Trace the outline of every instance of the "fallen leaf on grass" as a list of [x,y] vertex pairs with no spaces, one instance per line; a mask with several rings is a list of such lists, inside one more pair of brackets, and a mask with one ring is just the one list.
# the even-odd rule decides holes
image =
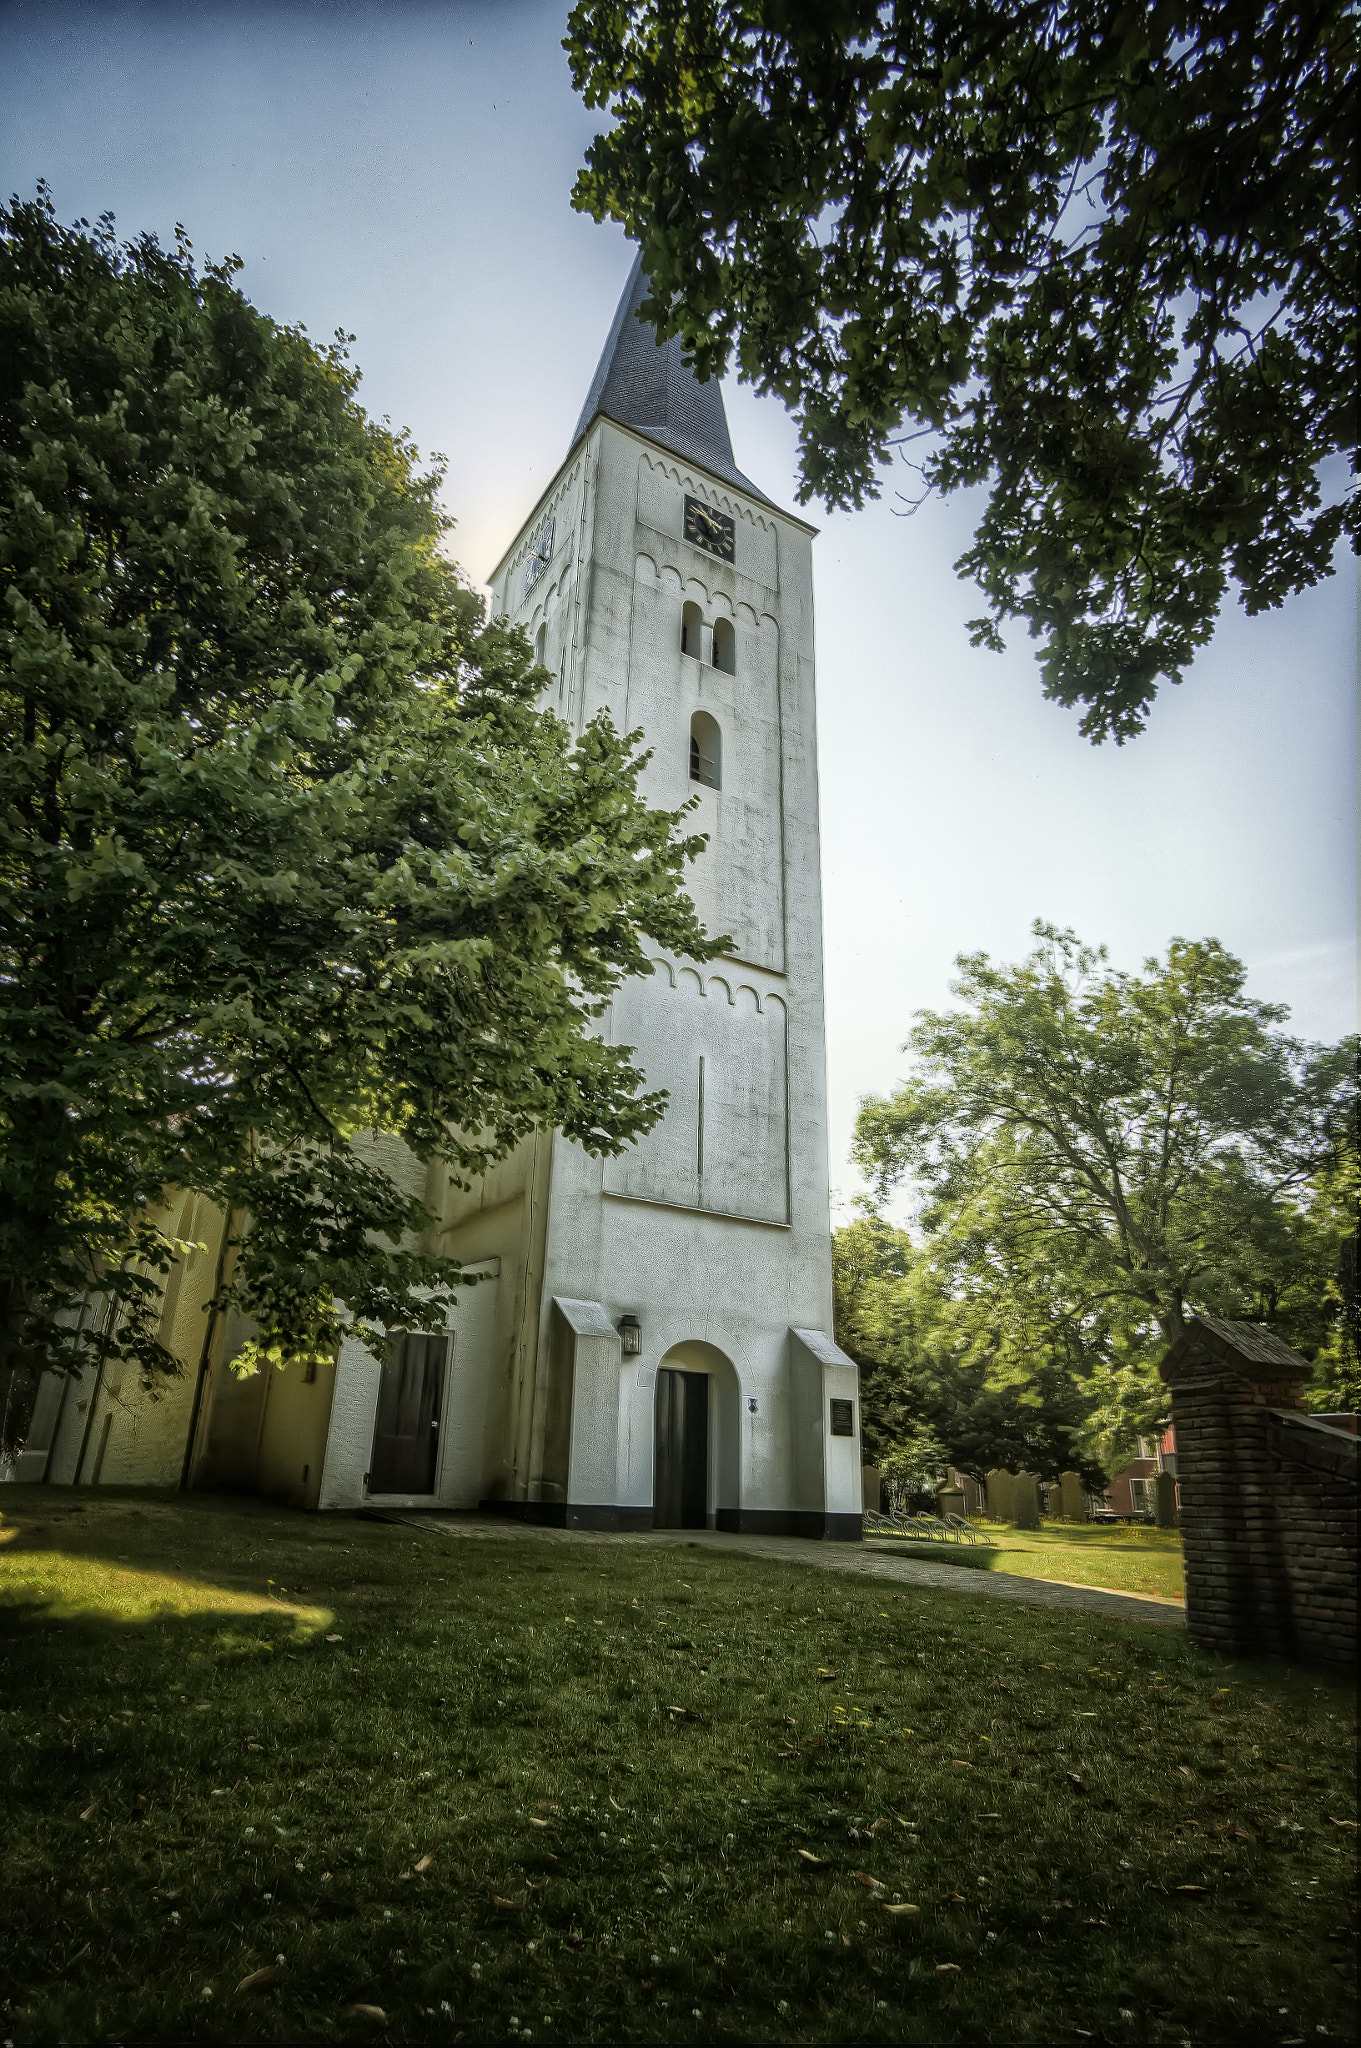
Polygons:
[[796,1852],[799,1858],[809,1867],[818,1868],[826,1867],[827,1859],[822,1858],[807,1849],[799,1848]]
[[1184,1765],[1176,1766],[1178,1774],[1183,1776],[1184,1778],[1191,1779],[1194,1775],[1190,1768]]
[[540,1829],[547,1829],[552,1825],[549,1821],[533,1816],[528,1816],[530,1824]]
[[492,1903],[497,1909],[514,1912],[523,1911],[524,1900],[512,1900],[493,1894]]
[[434,1859],[435,1842],[432,1842],[429,1848],[414,1864],[412,1868],[414,1874],[421,1874],[430,1867]]
[[799,1753],[797,1746],[783,1742],[772,1753],[782,1757],[796,1757]]
[[172,1900],[178,1898],[183,1895],[187,1888],[187,1885],[183,1884],[176,1889],[166,1892],[163,1896],[168,1900]]
[[883,1882],[865,1871],[858,1870],[851,1873],[855,1878],[867,1887],[875,1889],[884,1889]]
[[951,1896],[951,1903],[968,1903],[964,1895],[956,1893]]
[[1081,1924],[1085,1926],[1099,1927],[1103,1928],[1108,1926],[1108,1922],[1103,1919],[1093,1918],[1088,1918],[1083,1920]]
[[952,1768],[971,1769],[975,1766],[968,1760],[952,1759]]
[[1200,1885],[1180,1885],[1174,1888],[1176,1893],[1183,1895],[1203,1896],[1207,1895],[1208,1888]]
[[261,1987],[273,1981],[279,1974],[278,1965],[269,1965],[261,1968],[243,1978],[236,1987],[236,1994]]
[[794,1717],[786,1715],[783,1719],[786,1726],[793,1728],[797,1728],[797,1723]]
[[97,1808],[98,1802],[94,1801],[79,1815],[80,1820],[85,1821],[92,1817]]
[[354,2017],[364,2017],[372,2019],[380,2023],[386,2023],[387,2017],[384,2009],[376,2005],[360,2003],[351,2006],[348,2010],[347,2016]]
[[890,1916],[897,1917],[904,1917],[918,1914],[920,1909],[916,1904],[894,1904],[879,1900],[880,1909]]
[[950,1974],[959,1974],[962,1966],[947,1963],[936,1966],[935,1970],[935,1974],[939,1975]]
[[[324,1641],[329,1644],[337,1643],[343,1640],[343,1636],[339,1632],[325,1635]],[[355,2010],[360,2010],[363,2008],[355,2008]]]
[[1072,1772],[1065,1772],[1066,1781],[1078,1791],[1083,1791],[1087,1789],[1085,1781],[1079,1774]]
[[1356,1821],[1329,1816],[1331,1824],[1340,1829],[1355,1831],[1357,1827]]
[[694,1710],[688,1707],[676,1705],[668,1705],[666,1709],[669,1715],[689,1721],[699,1721],[702,1717]]
[[537,1892],[546,1890],[552,1880],[546,1880],[537,1883],[531,1880],[526,1880],[527,1888],[531,1891]]
[[608,1795],[609,1799],[609,1804],[618,1812],[622,1814],[628,1812],[614,1800],[612,1795]]
[[830,1670],[820,1668],[817,1674],[820,1682],[829,1682],[840,1676],[839,1670]]

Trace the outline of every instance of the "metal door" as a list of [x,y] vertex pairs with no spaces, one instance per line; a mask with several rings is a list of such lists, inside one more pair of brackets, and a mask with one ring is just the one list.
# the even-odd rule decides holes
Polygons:
[[706,1527],[707,1517],[709,1375],[661,1368],[657,1375],[655,1413],[654,1492],[654,1527]]
[[435,1489],[442,1389],[451,1338],[446,1334],[432,1335],[410,1334],[393,1344],[384,1367],[378,1402],[369,1483],[370,1493],[431,1494]]

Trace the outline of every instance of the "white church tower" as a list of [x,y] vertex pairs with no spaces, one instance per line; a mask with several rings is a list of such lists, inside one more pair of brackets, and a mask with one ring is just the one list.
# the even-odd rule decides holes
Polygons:
[[[706,927],[732,936],[732,956],[703,966],[657,953],[652,975],[625,983],[603,1025],[670,1100],[661,1125],[617,1159],[596,1160],[558,1134],[541,1133],[464,1193],[389,1138],[372,1141],[385,1164],[437,1217],[430,1244],[480,1273],[440,1332],[397,1337],[382,1359],[351,1339],[337,1359],[237,1380],[229,1365],[250,1329],[231,1317],[204,1353],[202,1309],[224,1220],[199,1267],[167,1289],[162,1338],[184,1355],[186,1374],[155,1404],[101,1373],[44,1385],[19,1477],[64,1483],[223,1486],[321,1510],[390,1505],[488,1509],[577,1528],[703,1527],[858,1538],[861,1483],[857,1369],[832,1343],[810,526],[776,507],[735,467],[719,385],[702,385],[636,316],[647,282],[635,264],[563,465],[492,578],[495,613],[523,626],[555,681],[548,700],[577,731],[603,707],[621,731],[641,727],[654,754],[640,785],[646,798],[670,810],[697,794],[693,826],[710,837],[687,882]],[[213,1234],[187,1199],[179,1234]]]
[[578,730],[603,707],[622,731],[642,727],[654,755],[640,785],[645,798],[669,809],[698,794],[692,828],[710,838],[687,883],[706,927],[732,935],[733,955],[704,966],[656,954],[653,976],[623,985],[604,1027],[671,1098],[663,1123],[621,1157],[600,1161],[558,1135],[526,1147],[468,1197],[445,1198],[441,1250],[499,1262],[500,1358],[488,1388],[480,1496],[511,1511],[576,1527],[702,1526],[858,1538],[861,1496],[857,1370],[832,1342],[811,549],[813,529],[773,505],[735,466],[719,385],[695,380],[675,339],[662,347],[636,316],[648,282],[635,262],[563,465],[492,576],[494,612],[523,627],[557,684],[548,701]]

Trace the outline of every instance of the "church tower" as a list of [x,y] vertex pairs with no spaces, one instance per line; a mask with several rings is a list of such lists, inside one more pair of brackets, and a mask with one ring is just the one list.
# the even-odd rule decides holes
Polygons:
[[577,731],[603,707],[621,731],[642,727],[654,755],[640,782],[645,798],[670,809],[697,794],[693,828],[710,838],[687,883],[706,928],[732,934],[733,956],[701,966],[655,953],[653,976],[623,984],[604,1026],[671,1101],[661,1125],[617,1159],[597,1160],[558,1135],[531,1142],[469,1195],[446,1198],[441,1247],[464,1259],[499,1262],[497,1332],[481,1405],[485,1433],[477,1495],[504,1510],[581,1527],[708,1526],[855,1537],[861,1529],[857,1371],[831,1341],[831,1286],[810,526],[776,507],[735,465],[719,384],[696,381],[675,338],[663,346],[637,316],[648,282],[635,262],[564,462],[492,576],[494,613],[522,627],[556,680],[547,700]]

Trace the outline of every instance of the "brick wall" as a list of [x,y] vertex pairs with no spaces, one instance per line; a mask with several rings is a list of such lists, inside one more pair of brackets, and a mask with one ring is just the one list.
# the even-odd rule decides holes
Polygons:
[[1269,1410],[1267,1425],[1267,1452],[1290,1597],[1295,1642],[1302,1652],[1340,1664],[1356,1661],[1357,1529],[1357,1439],[1354,1433],[1293,1411]]
[[1311,1368],[1263,1328],[1200,1317],[1174,1346],[1160,1369],[1170,1389],[1176,1436],[1190,1634],[1204,1646],[1229,1653],[1300,1653],[1342,1665],[1355,1661],[1357,1439],[1304,1413],[1298,1396]]

